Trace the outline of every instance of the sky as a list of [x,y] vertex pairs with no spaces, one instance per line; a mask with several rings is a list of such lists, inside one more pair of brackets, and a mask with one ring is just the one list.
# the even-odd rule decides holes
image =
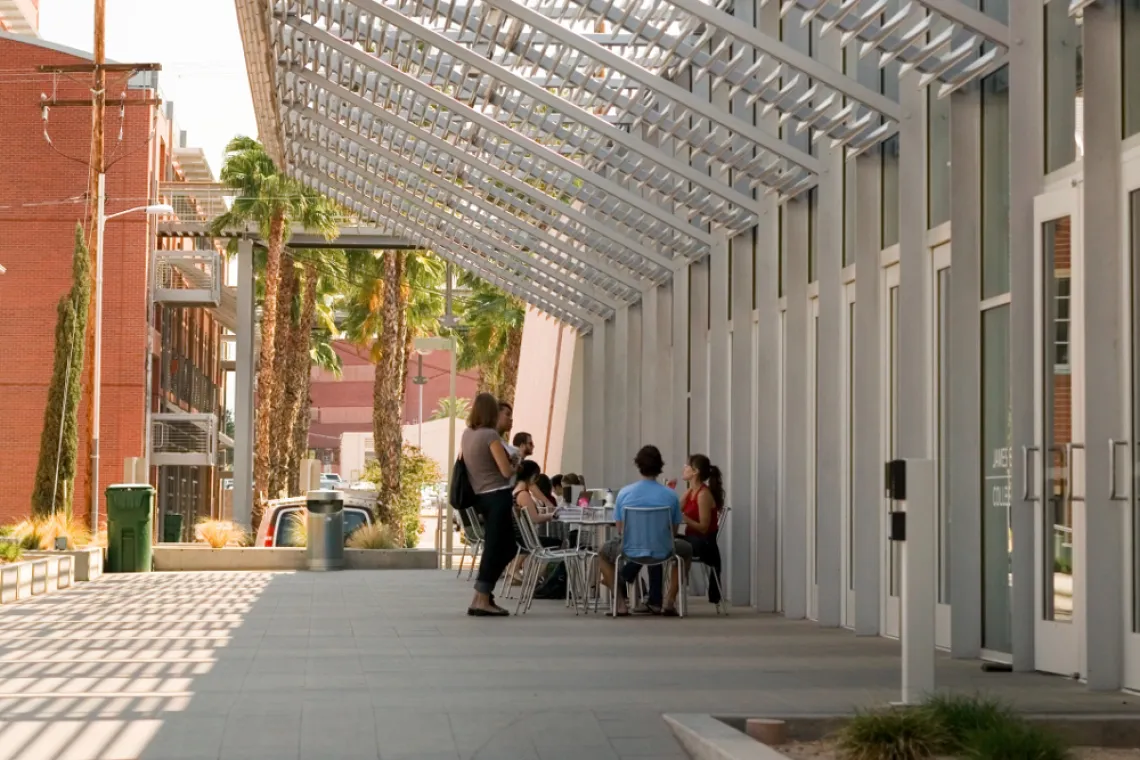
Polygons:
[[[160,63],[159,86],[164,103],[173,101],[176,128],[188,132],[188,146],[203,148],[215,174],[219,172],[226,143],[236,134],[256,135],[256,125],[233,0],[107,0],[106,31],[106,53],[109,60],[131,63]],[[46,40],[90,53],[93,43],[93,0],[40,0],[40,35]]]

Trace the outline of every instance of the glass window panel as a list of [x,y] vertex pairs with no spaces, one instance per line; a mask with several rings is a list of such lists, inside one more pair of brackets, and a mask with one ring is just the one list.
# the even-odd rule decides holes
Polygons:
[[950,170],[950,98],[937,98],[936,87],[927,88],[928,115],[928,227],[933,228],[950,220],[950,210],[951,177]]
[[854,591],[854,536],[855,532],[854,521],[854,462],[853,457],[855,436],[855,302],[848,304],[847,366],[847,487],[847,569],[848,589]]
[[950,604],[950,585],[951,579],[949,542],[950,530],[948,478],[949,466],[948,426],[950,381],[949,332],[950,328],[949,301],[950,268],[944,268],[937,272],[937,372],[938,394],[937,404],[938,426],[937,430],[938,502],[938,524],[939,528],[938,555],[939,580],[938,587],[938,601],[943,604]]
[[1012,411],[1009,361],[1010,339],[1010,307],[1005,305],[984,311],[982,318],[982,464],[984,476],[982,487],[983,577],[983,647],[994,651],[1007,653],[1012,651],[1011,616],[1011,560],[1012,534],[1010,520],[1010,508],[1012,460],[1011,415]]
[[1123,97],[1124,137],[1140,133],[1140,0],[1122,0],[1122,36]]
[[[1133,465],[1132,506],[1131,510],[1132,524],[1131,532],[1132,614],[1132,631],[1140,634],[1140,445],[1134,444],[1132,448],[1134,461]],[[1131,306],[1132,314],[1132,378],[1133,442],[1138,441],[1140,434],[1140,267],[1132,266]],[[1133,191],[1129,197],[1129,240],[1132,262],[1140,261],[1140,191]]]
[[1053,369],[1044,373],[1044,426],[1046,437],[1043,496],[1045,525],[1042,535],[1046,536],[1044,579],[1044,613],[1047,620],[1071,623],[1073,612],[1072,559],[1072,463],[1074,447],[1072,437],[1073,406],[1071,376],[1069,365],[1071,347],[1067,321],[1059,318],[1059,305],[1069,301],[1073,227],[1069,216],[1048,221],[1042,227],[1043,277],[1042,320],[1045,325],[1054,324],[1056,329],[1045,332],[1043,345],[1044,367]]
[[899,243],[899,138],[897,134],[881,144],[880,150],[881,160],[881,217],[882,223],[880,248],[884,249]]
[[816,266],[817,262],[817,253],[818,237],[817,233],[818,221],[818,187],[814,187],[809,190],[807,198],[808,206],[808,283],[814,282],[818,279]]
[[1045,74],[1045,107],[1044,122],[1045,128],[1046,172],[1056,171],[1078,159],[1081,124],[1077,118],[1082,106],[1081,59],[1081,30],[1075,18],[1069,15],[1067,2],[1055,0],[1044,5],[1044,48],[1043,63]]
[[843,222],[844,227],[843,240],[843,267],[849,266],[855,262],[856,254],[856,220],[857,216],[856,205],[858,196],[857,189],[857,176],[858,166],[853,162],[844,160],[844,185]]
[[[889,427],[890,459],[895,460],[899,454],[899,286],[893,286],[889,292],[889,306],[890,310],[889,335],[890,364],[889,369]],[[889,576],[890,596],[901,596],[902,576],[902,543],[897,541],[890,541]],[[897,502],[891,501],[890,511],[896,511],[898,506]]]
[[1009,0],[983,0],[980,9],[988,15],[997,20],[1008,24],[1009,20]]
[[785,250],[786,246],[785,240],[784,206],[780,205],[777,210],[777,230],[778,252],[778,297],[784,297],[784,291]]
[[1010,224],[1009,215],[1010,193],[1008,67],[1004,67],[982,81],[982,146],[981,177],[983,300],[1009,292],[1010,283],[1009,234]]
[[[813,353],[812,364],[812,417],[813,427],[812,476],[814,484],[812,501],[813,555],[812,582],[818,585],[820,559],[819,542],[820,525],[819,520],[819,416],[818,411],[819,387],[819,317],[817,312],[813,317],[812,332]],[[818,304],[812,304],[812,311],[818,311]]]

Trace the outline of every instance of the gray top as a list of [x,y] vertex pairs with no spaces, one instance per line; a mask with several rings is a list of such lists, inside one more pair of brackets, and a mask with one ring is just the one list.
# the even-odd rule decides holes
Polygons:
[[467,469],[472,487],[476,495],[511,487],[510,479],[503,477],[491,451],[492,442],[503,446],[501,438],[493,428],[466,428],[463,432],[461,440],[461,454]]

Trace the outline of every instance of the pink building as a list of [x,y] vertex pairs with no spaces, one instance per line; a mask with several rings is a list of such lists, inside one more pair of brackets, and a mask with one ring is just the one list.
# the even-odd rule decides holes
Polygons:
[[[371,432],[375,367],[367,349],[339,340],[333,345],[342,363],[342,376],[339,380],[327,371],[314,369],[312,377],[312,423],[310,431],[309,447],[315,451],[318,459],[335,470],[339,464],[340,436],[346,432]],[[427,381],[423,388],[423,415],[426,422],[436,410],[440,401],[449,395],[449,370],[447,354],[433,353],[423,357],[423,374]],[[420,421],[419,388],[413,381],[418,371],[417,357],[413,354],[406,382],[404,424],[414,424]],[[473,399],[478,388],[478,372],[460,373],[457,379],[457,398]]]

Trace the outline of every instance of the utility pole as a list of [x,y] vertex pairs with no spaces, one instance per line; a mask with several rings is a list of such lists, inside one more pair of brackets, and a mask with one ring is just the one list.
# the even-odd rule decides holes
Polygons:
[[[93,292],[99,292],[102,284],[102,221],[105,211],[105,151],[104,128],[106,100],[105,20],[106,0],[94,0],[94,12],[92,130],[92,164],[90,168],[88,222],[93,224],[89,229],[88,249],[92,257]],[[89,458],[87,466],[87,479],[90,502],[90,528],[93,535],[98,534],[98,472],[100,457],[100,404],[95,391],[101,367],[97,366],[101,361],[97,343],[101,341],[98,326],[101,308],[101,299],[91,298],[86,335],[86,356],[91,357],[85,376],[84,394],[88,401],[88,432]]]

